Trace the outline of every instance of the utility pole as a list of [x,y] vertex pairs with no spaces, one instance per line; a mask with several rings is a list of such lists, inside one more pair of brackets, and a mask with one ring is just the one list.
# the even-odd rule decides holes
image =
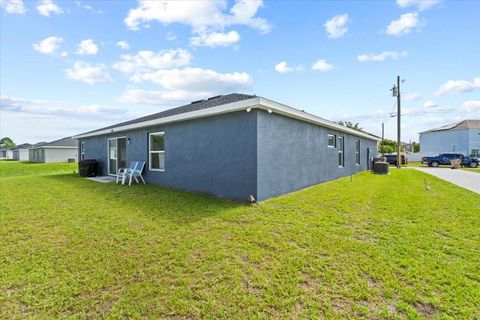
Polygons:
[[401,163],[402,163],[400,154],[401,134],[401,101],[400,80],[400,76],[397,76],[397,89],[396,93],[397,99],[397,168],[400,169],[401,167]]
[[384,124],[382,121],[382,134],[381,138],[382,144],[381,151],[383,157],[384,149],[384,143],[383,145],[384,141]]

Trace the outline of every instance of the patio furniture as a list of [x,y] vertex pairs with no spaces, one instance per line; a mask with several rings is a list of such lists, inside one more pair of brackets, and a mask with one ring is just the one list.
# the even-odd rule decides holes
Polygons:
[[145,185],[145,181],[142,175],[143,170],[146,163],[146,161],[137,161],[137,165],[135,169],[132,172],[131,170],[129,181],[129,185],[131,185],[132,179],[133,177],[137,183],[139,183],[139,179],[138,181],[137,176]]
[[130,176],[130,184],[131,182],[131,176],[133,172],[137,167],[138,165],[138,161],[131,161],[129,167],[127,168],[119,168],[116,174],[115,173],[116,179],[116,183],[118,183],[121,178],[121,181],[122,185],[125,184],[125,180],[127,176]]

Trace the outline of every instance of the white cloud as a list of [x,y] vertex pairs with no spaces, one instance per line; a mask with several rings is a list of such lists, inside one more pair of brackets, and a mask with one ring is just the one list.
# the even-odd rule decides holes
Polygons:
[[404,93],[406,94],[402,94],[402,96],[403,100],[408,101],[415,101],[417,100],[422,96],[418,93]]
[[238,90],[240,88],[248,87],[252,81],[250,75],[246,73],[237,72],[229,73],[221,73],[208,69],[194,68],[190,68],[177,69],[159,70],[151,72],[141,73],[136,74],[131,77],[131,81],[138,83],[145,81],[150,81],[170,90],[183,90],[192,92],[209,92],[214,88],[215,92],[229,92]]
[[422,11],[427,9],[440,3],[442,1],[440,0],[396,0],[397,5],[401,8],[405,8],[409,7],[414,6],[418,8],[418,10]]
[[174,35],[172,32],[168,32],[166,36],[166,40],[169,41],[177,40],[176,39],[175,33]]
[[118,41],[116,44],[116,46],[123,50],[127,50],[131,48],[130,47],[127,41]]
[[439,88],[435,93],[437,95],[454,94],[474,91],[475,90],[480,89],[480,77],[478,77],[473,79],[473,81],[457,80],[450,80],[448,81]]
[[244,25],[258,30],[263,33],[268,33],[271,29],[270,24],[263,18],[256,17],[257,12],[263,5],[263,0],[237,0],[233,6],[228,10],[227,0],[205,1],[188,0],[182,1],[174,1],[162,0],[158,1],[140,0],[136,8],[130,9],[127,16],[124,21],[127,27],[133,30],[138,30],[141,24],[148,26],[148,22],[152,21],[156,21],[164,25],[175,23],[187,24],[191,26],[193,34],[199,34],[202,32],[211,33],[215,31],[222,31],[226,27],[234,25]]
[[124,73],[133,74],[149,72],[160,69],[165,69],[179,67],[189,65],[192,59],[190,52],[184,49],[178,48],[177,49],[165,50],[161,50],[156,53],[152,51],[140,51],[135,55],[121,55],[121,61],[116,62],[113,66],[116,69]]
[[98,53],[98,48],[96,44],[94,43],[92,39],[87,39],[82,41],[78,44],[77,49],[75,53],[79,55],[94,55]]
[[375,61],[383,61],[388,58],[394,59],[394,60],[398,59],[402,57],[408,56],[409,53],[406,51],[399,52],[397,51],[384,51],[384,52],[377,54],[366,54],[358,55],[357,58],[360,62]]
[[123,95],[118,98],[119,101],[133,103],[142,104],[165,105],[174,105],[187,103],[191,101],[206,98],[216,94],[210,91],[206,92],[192,92],[183,90],[165,91],[151,91],[136,89],[132,90],[127,90]]
[[438,107],[438,104],[432,101],[432,100],[428,100],[423,104],[423,108],[428,109],[430,109]]
[[51,0],[41,0],[37,5],[37,11],[42,15],[48,17],[53,13],[54,14],[61,14],[65,12],[59,7]]
[[63,42],[63,38],[60,37],[50,36],[39,42],[32,45],[34,49],[35,50],[44,54],[53,54],[57,51],[56,50],[60,48],[60,44]]
[[200,32],[198,36],[192,37],[190,39],[192,45],[197,46],[206,46],[211,47],[224,46],[228,46],[237,42],[240,40],[240,35],[235,31],[231,31],[226,33],[220,32],[212,32],[210,33]]
[[76,0],[75,2],[77,6],[88,11],[90,11],[94,13],[99,14],[103,13],[103,11],[99,10],[97,10],[88,4],[86,4],[79,0]]
[[290,67],[286,61],[282,61],[275,65],[275,70],[280,73],[286,73],[296,71],[301,71],[303,70],[303,66],[300,65],[295,67]]
[[399,19],[391,22],[387,27],[386,32],[388,35],[399,36],[405,35],[409,33],[414,29],[418,29],[424,25],[419,19],[418,13],[410,13],[402,14]]
[[29,99],[10,97],[2,95],[0,99],[0,109],[4,111],[27,114],[30,115],[37,115],[58,117],[79,118],[89,117],[100,118],[111,118],[125,113],[128,111],[119,108],[101,105],[79,105],[64,101],[55,100]]
[[347,33],[348,29],[347,22],[348,24],[348,14],[342,14],[344,15],[339,15],[335,16],[324,24],[324,26],[329,38],[339,38],[343,36]]
[[66,77],[70,79],[84,82],[91,85],[98,83],[112,82],[113,80],[108,73],[104,64],[99,64],[93,65],[89,63],[82,61],[75,61],[73,67],[64,70]]
[[469,112],[473,112],[477,111],[480,112],[480,100],[469,100],[471,101],[466,101],[462,103],[461,110],[464,111]]
[[67,57],[68,56],[68,52],[66,51],[62,51],[60,54],[61,57]]
[[25,14],[26,10],[24,5],[23,0],[1,0],[0,3],[1,8],[3,8],[7,13],[14,14]]
[[327,60],[323,59],[318,59],[312,66],[312,70],[316,70],[318,71],[325,72],[329,71],[333,69],[333,65],[328,63]]

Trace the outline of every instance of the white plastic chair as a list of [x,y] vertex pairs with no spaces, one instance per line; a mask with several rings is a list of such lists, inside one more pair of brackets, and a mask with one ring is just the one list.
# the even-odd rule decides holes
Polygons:
[[139,179],[138,181],[137,177],[140,178],[144,185],[145,183],[145,181],[142,175],[142,172],[144,167],[146,163],[145,161],[137,161],[137,165],[130,173],[129,181],[129,185],[131,185],[132,179],[133,177],[137,183],[139,183]]
[[119,168],[115,176],[116,176],[116,183],[118,183],[121,178],[121,181],[122,185],[125,184],[126,177],[129,176],[130,176],[130,184],[131,182],[131,176],[133,172],[134,172],[138,165],[138,161],[131,161],[129,167],[127,168]]

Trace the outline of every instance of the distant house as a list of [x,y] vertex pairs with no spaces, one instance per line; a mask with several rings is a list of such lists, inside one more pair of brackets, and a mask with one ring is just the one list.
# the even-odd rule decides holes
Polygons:
[[102,175],[115,174],[120,167],[127,167],[131,160],[147,160],[144,174],[147,182],[185,190],[208,193],[221,197],[245,201],[251,194],[258,200],[263,200],[322,182],[353,174],[369,168],[370,161],[376,154],[378,137],[365,132],[346,127],[294,108],[257,96],[241,94],[230,94],[193,102],[189,104],[140,118],[74,136],[79,140],[79,153],[81,158],[96,159],[100,162]]
[[41,162],[45,163],[52,162],[76,162],[78,159],[78,144],[77,140],[68,137],[47,143],[38,143],[33,146],[29,149],[29,161],[34,162]]
[[33,147],[32,146],[32,144],[28,143],[23,143],[25,144],[15,145],[17,146],[11,148],[12,154],[12,159],[14,160],[27,161],[29,160],[29,148]]
[[433,155],[441,153],[453,152],[466,154],[469,155],[480,156],[480,120],[464,120],[459,122],[428,130],[420,133],[420,150],[422,154]]

